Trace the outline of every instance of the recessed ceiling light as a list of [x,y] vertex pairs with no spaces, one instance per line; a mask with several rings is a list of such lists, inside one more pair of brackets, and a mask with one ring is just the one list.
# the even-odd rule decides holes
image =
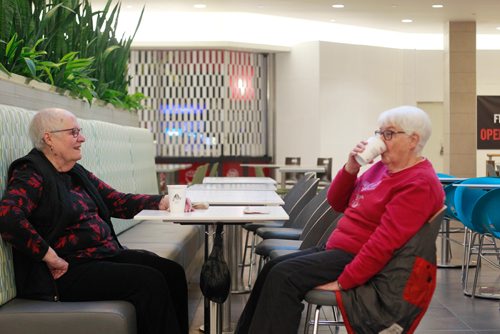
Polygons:
[[414,21],[411,19],[402,19],[401,22],[404,23],[411,23]]
[[193,5],[193,7],[199,9],[203,9],[207,7],[207,5],[203,4],[197,4]]
[[331,6],[334,8],[342,8],[346,7],[342,4],[335,4]]
[[500,26],[499,26],[495,28],[497,29],[495,30],[500,30]]
[[432,8],[442,8],[445,7],[441,4],[434,4],[433,3]]
[[336,20],[334,19],[330,19],[330,22],[336,22]]

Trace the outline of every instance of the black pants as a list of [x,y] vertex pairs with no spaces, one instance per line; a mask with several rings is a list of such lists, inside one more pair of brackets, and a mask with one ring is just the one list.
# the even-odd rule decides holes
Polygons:
[[270,333],[277,334],[296,334],[300,323],[301,315],[304,307],[302,301],[308,291],[319,285],[335,281],[348,263],[352,261],[354,255],[338,250],[331,250],[325,251],[317,246],[305,250],[280,257],[268,262],[259,274],[255,283],[248,301],[241,315],[234,334],[245,334],[249,333],[262,334]]
[[70,265],[68,272],[56,281],[58,286],[61,301],[125,300],[131,302],[136,308],[138,334],[188,333],[187,284],[183,267],[173,261],[161,257],[150,252],[139,250],[124,250],[117,256],[103,260],[95,260],[88,262]]

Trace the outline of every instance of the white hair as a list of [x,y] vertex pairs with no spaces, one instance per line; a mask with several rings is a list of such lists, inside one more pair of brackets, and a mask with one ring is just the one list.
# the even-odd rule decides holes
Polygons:
[[431,135],[432,127],[430,119],[426,112],[419,108],[412,106],[402,106],[394,108],[385,111],[378,117],[378,126],[382,128],[389,126],[397,126],[399,127],[408,134],[418,134],[420,138],[416,148],[416,153],[419,154],[422,150]]
[[29,136],[31,141],[33,145],[36,149],[41,150],[45,147],[46,144],[43,137],[45,133],[50,131],[59,130],[61,125],[68,116],[75,117],[72,113],[64,109],[56,108],[47,108],[38,111],[33,118],[30,123],[29,128]]

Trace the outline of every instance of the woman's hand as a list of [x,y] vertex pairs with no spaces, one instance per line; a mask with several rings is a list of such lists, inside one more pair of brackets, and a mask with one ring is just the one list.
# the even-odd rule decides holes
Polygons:
[[57,279],[64,275],[67,272],[69,264],[63,259],[59,257],[55,251],[50,247],[49,248],[49,249],[45,255],[42,260],[45,262],[49,269],[54,279]]
[[333,281],[335,282],[331,282],[321,285],[317,286],[315,289],[321,290],[332,291],[338,291],[342,290],[339,285],[338,281]]
[[164,195],[160,201],[159,206],[159,210],[169,210],[169,199],[168,195]]
[[353,175],[358,173],[361,167],[361,165],[356,161],[355,156],[359,153],[363,152],[364,151],[367,144],[367,143],[368,142],[363,140],[356,145],[349,154],[348,156],[348,160],[344,167],[345,169],[348,173]]

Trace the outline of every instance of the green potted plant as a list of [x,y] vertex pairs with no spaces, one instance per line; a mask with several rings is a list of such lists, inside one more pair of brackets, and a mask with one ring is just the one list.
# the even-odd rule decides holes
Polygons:
[[70,95],[87,100],[90,104],[96,98],[112,104],[119,108],[133,110],[142,108],[141,102],[145,97],[140,93],[128,94],[128,85],[130,81],[127,70],[131,44],[142,18],[141,14],[133,37],[116,38],[116,29],[120,11],[120,3],[112,5],[112,0],[108,0],[104,8],[98,11],[93,11],[89,0],[53,0],[49,2],[42,0],[0,0],[0,71],[8,74],[15,73],[37,81],[44,82],[64,91],[69,91]]

